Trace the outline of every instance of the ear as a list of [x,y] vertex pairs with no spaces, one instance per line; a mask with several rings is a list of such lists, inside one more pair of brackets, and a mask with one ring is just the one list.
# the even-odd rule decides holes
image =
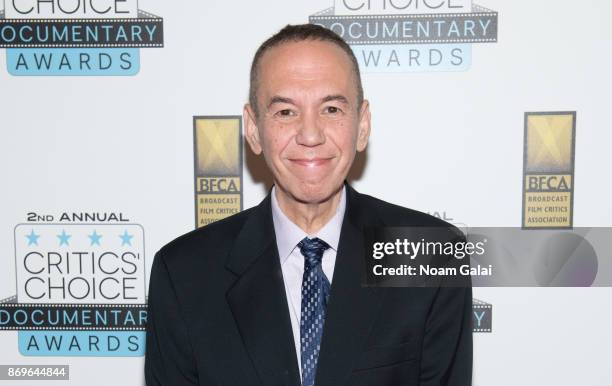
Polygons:
[[259,135],[259,131],[257,125],[256,117],[252,107],[248,103],[244,105],[243,114],[243,120],[245,124],[245,133],[246,139],[252,151],[257,155],[261,154],[262,148]]
[[364,100],[361,107],[359,117],[358,130],[358,134],[356,148],[357,152],[362,152],[366,148],[368,141],[371,129],[371,117],[369,107],[369,100]]

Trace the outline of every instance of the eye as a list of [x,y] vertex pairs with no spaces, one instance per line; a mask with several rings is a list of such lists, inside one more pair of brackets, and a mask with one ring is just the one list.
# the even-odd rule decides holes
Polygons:
[[341,112],[340,108],[339,108],[336,106],[327,106],[324,108],[324,112],[328,114],[337,114]]
[[294,111],[293,111],[290,109],[282,109],[275,113],[275,115],[282,117],[291,117],[295,115]]

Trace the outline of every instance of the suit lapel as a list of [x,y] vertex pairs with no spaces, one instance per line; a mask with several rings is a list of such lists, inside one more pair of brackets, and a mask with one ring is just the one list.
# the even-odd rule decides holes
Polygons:
[[347,205],[343,222],[327,311],[317,369],[316,386],[336,386],[345,384],[357,355],[359,355],[380,307],[382,303],[382,292],[380,288],[362,287],[361,284],[365,271],[363,234],[361,228],[366,220],[360,210],[358,194],[346,183],[347,193]]
[[233,286],[228,290],[226,297],[239,329],[243,342],[263,385],[300,385],[299,372],[287,302],[272,221],[270,195],[266,198],[253,212],[245,222],[227,262],[226,267],[238,276]]

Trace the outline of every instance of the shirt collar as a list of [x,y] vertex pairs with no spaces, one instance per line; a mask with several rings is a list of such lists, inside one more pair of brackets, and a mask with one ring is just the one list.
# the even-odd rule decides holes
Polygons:
[[281,264],[285,262],[299,242],[305,237],[313,238],[317,237],[329,244],[332,249],[337,252],[342,224],[346,205],[346,187],[343,185],[340,201],[334,215],[316,234],[309,235],[287,217],[281,209],[276,198],[276,186],[273,186],[271,194],[271,200],[272,214],[278,250]]

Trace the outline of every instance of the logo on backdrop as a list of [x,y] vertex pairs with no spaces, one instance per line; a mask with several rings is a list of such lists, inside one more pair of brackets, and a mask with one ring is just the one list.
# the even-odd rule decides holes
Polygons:
[[472,3],[472,0],[334,0],[333,6],[309,17],[309,22],[331,29],[345,39],[352,48],[363,72],[420,72],[443,71],[465,71],[470,68],[472,60],[472,45],[476,43],[497,43],[498,16],[497,12]]
[[142,356],[144,352],[147,313],[146,304],[144,231],[141,225],[133,223],[121,213],[109,213],[89,212],[85,213],[66,212],[56,215],[28,213],[26,223],[17,224],[14,229],[16,294],[0,301],[0,330],[17,331],[19,352],[25,356]]
[[[472,324],[474,333],[492,333],[492,304],[483,301],[475,298],[472,298]],[[464,232],[467,232],[468,228],[466,224],[458,222],[444,210],[433,210],[426,213],[443,220],[449,222]]]
[[572,112],[535,112],[525,113],[524,144],[523,195],[522,228],[529,229],[572,228],[573,224],[574,161],[575,149],[576,111]]
[[128,76],[138,74],[140,67],[140,48],[149,47],[163,47],[163,18],[138,9],[138,0],[98,0],[94,1],[38,0],[4,0],[4,11],[0,13],[0,48],[7,48],[6,62],[8,72],[13,75],[35,75],[58,76],[80,75],[97,76],[109,75],[120,76]]
[[196,227],[200,227],[242,211],[242,132],[240,116],[194,116],[193,120],[194,130],[194,159],[195,213]]
[[492,305],[483,301],[474,298],[472,307],[473,309],[473,316],[472,320],[473,324],[473,332],[486,333],[492,332]]

